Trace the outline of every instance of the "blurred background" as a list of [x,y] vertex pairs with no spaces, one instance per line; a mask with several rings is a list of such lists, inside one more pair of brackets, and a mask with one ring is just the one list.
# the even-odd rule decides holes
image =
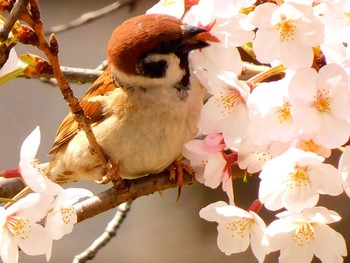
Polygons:
[[[176,189],[164,191],[162,195],[156,194],[140,198],[132,203],[131,210],[116,236],[91,262],[121,262],[125,263],[142,262],[186,263],[195,262],[209,263],[214,262],[258,262],[249,249],[244,253],[227,256],[219,250],[216,244],[217,235],[216,224],[201,219],[198,214],[201,208],[219,200],[227,200],[221,189],[213,190],[198,184],[183,188],[181,197],[178,203],[174,203],[177,193]],[[22,142],[36,126],[40,126],[42,138],[38,156],[43,162],[50,160],[46,154],[50,148],[59,124],[68,112],[68,108],[57,87],[45,84],[38,80],[17,79],[0,87],[0,113],[2,124],[0,131],[0,150],[2,154],[0,160],[0,170],[18,167],[19,153]],[[59,59],[62,66],[86,68],[96,68],[105,58],[106,44],[113,29],[127,18],[143,13],[157,1],[138,1],[132,12],[126,7],[85,25],[56,35],[60,45]],[[115,213],[115,209],[112,210],[76,225],[73,232],[54,243],[52,256],[50,262],[71,262],[76,254],[80,253],[99,236]],[[115,1],[109,0],[40,0],[42,19],[46,29],[59,24],[63,24],[83,14],[103,7]],[[334,229],[342,233],[349,244],[350,231],[349,222],[349,199],[344,195],[334,198],[321,198],[320,204],[337,211],[344,218],[341,222],[331,225]],[[238,206],[247,209],[253,200],[257,198],[258,177],[249,178],[248,183],[238,182],[235,185],[236,202]],[[96,194],[111,186],[102,186],[92,182],[80,182],[66,186],[88,188]],[[20,262],[46,262],[44,256],[30,257],[20,252]],[[75,95],[80,98],[90,85],[72,85]],[[19,55],[28,51],[40,55],[38,50],[18,45],[15,49]],[[262,209],[260,215],[268,222],[274,219],[274,215]],[[266,258],[265,262],[277,262],[278,252]]]

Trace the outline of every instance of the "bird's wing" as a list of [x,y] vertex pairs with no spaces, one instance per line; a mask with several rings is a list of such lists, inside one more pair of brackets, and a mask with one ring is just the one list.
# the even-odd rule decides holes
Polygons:
[[[80,101],[80,104],[83,109],[86,116],[90,117],[92,124],[102,120],[105,117],[103,113],[104,109],[102,104],[98,101],[91,100],[91,98],[101,95],[105,94],[115,89],[116,85],[112,81],[109,68],[107,68],[102,74],[92,85],[85,94]],[[71,114],[68,114],[63,121],[60,126],[56,134],[55,140],[49,153],[49,155],[55,155],[61,146],[70,140],[76,134],[79,129],[78,123],[74,120]]]

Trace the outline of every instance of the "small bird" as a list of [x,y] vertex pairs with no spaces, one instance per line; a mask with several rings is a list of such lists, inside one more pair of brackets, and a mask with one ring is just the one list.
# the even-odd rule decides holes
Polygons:
[[[80,103],[86,115],[91,118],[93,132],[100,146],[106,157],[118,166],[118,173],[122,179],[133,179],[162,171],[181,157],[182,147],[185,142],[194,138],[197,133],[197,123],[203,103],[203,91],[198,81],[191,75],[188,57],[190,51],[203,48],[208,46],[207,42],[199,40],[199,35],[208,31],[201,28],[184,24],[181,20],[171,16],[158,14],[146,14],[129,19],[115,29],[109,41],[107,49],[108,66],[104,72],[92,85],[82,98]],[[67,115],[58,130],[50,153],[53,157],[47,169],[47,174],[50,179],[59,183],[81,180],[90,180],[101,181],[103,176],[101,172],[102,167],[90,150],[88,141],[85,134],[73,119],[71,115]]]

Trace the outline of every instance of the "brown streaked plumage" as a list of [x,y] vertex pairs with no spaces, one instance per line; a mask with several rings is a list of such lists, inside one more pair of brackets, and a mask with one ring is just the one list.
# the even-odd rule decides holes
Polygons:
[[[119,167],[121,177],[130,179],[161,171],[181,156],[182,146],[186,141],[194,138],[197,132],[197,123],[202,105],[203,94],[200,86],[196,79],[192,78],[188,66],[188,53],[192,50],[207,47],[206,43],[196,40],[195,36],[206,31],[196,27],[184,25],[181,20],[167,15],[142,15],[128,20],[114,30],[107,47],[108,69],[96,80],[83,97],[80,102],[85,114],[91,118],[93,131],[98,142],[106,156],[115,162]],[[68,115],[63,121],[57,132],[55,141],[49,154],[54,156],[47,169],[47,175],[53,180],[60,182],[66,182],[84,179],[89,180],[101,180],[101,167],[91,152],[85,135],[79,128],[72,116]]]
[[[90,101],[88,100],[96,96],[102,95],[115,89],[116,85],[112,81],[109,68],[107,68],[97,80],[92,85],[81,99],[80,104],[83,109],[85,114],[90,118],[92,123],[96,123],[106,117],[103,112],[103,109],[101,103],[96,101]],[[71,139],[77,133],[78,129],[78,124],[69,113],[62,122],[60,126],[57,131],[55,140],[49,153],[49,155],[54,155],[59,149],[63,145]]]

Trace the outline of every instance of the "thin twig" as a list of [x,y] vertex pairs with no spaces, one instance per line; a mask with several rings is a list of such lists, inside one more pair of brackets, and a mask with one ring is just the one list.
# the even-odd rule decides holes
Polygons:
[[[28,4],[29,0],[18,0],[14,5],[0,32],[0,42],[4,42],[8,37],[11,30],[18,19],[26,9],[26,8]],[[10,51],[15,45],[15,43],[11,43],[10,45],[3,43],[0,47],[0,69],[2,68],[8,59]]]
[[48,30],[48,31],[44,34],[49,35],[53,33],[57,33],[71,29],[85,24],[101,17],[119,9],[120,8],[126,5],[132,6],[135,4],[136,0],[125,0],[123,1],[117,1],[109,5],[97,10],[83,14],[78,18],[71,21],[66,24],[55,26]]
[[90,119],[86,117],[83,110],[80,105],[78,99],[74,96],[73,92],[60,67],[57,54],[58,54],[58,42],[53,34],[51,35],[50,40],[50,45],[47,43],[44,32],[43,24],[40,18],[40,14],[39,5],[37,0],[30,0],[31,16],[22,17],[32,28],[38,37],[39,39],[39,43],[37,47],[45,54],[52,68],[55,77],[64,99],[66,100],[69,106],[74,118],[78,123],[80,128],[84,131],[89,142],[90,147],[91,151],[95,154],[96,158],[101,165],[106,165],[107,161],[100,147],[99,146],[90,126]]
[[6,40],[7,39],[9,34],[13,27],[16,22],[26,8],[29,2],[29,0],[17,0],[14,5],[10,13],[10,14],[6,20],[1,31],[0,32],[0,40],[1,42]]
[[110,242],[111,239],[116,235],[117,231],[120,227],[127,215],[130,209],[131,202],[126,202],[119,205],[115,214],[111,221],[110,221],[102,234],[85,250],[79,254],[74,257],[73,263],[84,263],[94,258],[99,251]]
[[[94,69],[88,69],[71,67],[61,66],[61,69],[64,75],[68,82],[73,83],[85,84],[86,83],[93,83],[103,72],[102,70]],[[50,75],[46,74],[42,74],[44,75],[31,76],[31,78],[42,78],[44,82],[55,85],[57,85],[57,81],[55,79],[53,74]],[[18,76],[21,77],[27,78],[27,76],[23,75]]]
[[[74,208],[77,214],[78,222],[82,221],[114,208],[122,203],[134,200],[139,197],[147,195],[170,188],[176,188],[178,185],[176,180],[170,180],[168,172],[163,172],[158,174],[150,175],[141,178],[130,180],[122,180],[125,182],[117,187],[111,188],[95,196],[74,205]],[[194,176],[185,172],[183,175],[183,185],[190,185],[196,182]]]

